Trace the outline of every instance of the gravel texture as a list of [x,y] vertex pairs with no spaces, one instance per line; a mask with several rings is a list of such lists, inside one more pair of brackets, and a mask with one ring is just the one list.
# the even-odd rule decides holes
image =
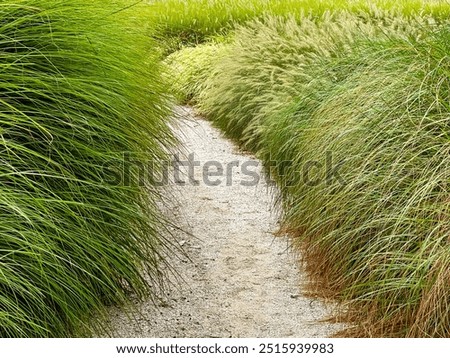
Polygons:
[[[169,262],[180,276],[171,278],[177,283],[160,296],[158,302],[151,301],[138,303],[138,312],[131,313],[113,307],[111,314],[111,336],[118,337],[327,337],[342,327],[323,320],[330,314],[330,307],[319,301],[305,296],[301,291],[306,278],[298,265],[299,258],[289,249],[287,239],[275,235],[278,228],[277,212],[273,200],[275,189],[267,184],[262,178],[257,185],[247,185],[256,179],[246,174],[245,166],[262,177],[262,165],[252,156],[239,150],[235,145],[226,139],[206,121],[194,115],[189,107],[180,107],[175,131],[184,147],[182,161],[192,152],[201,166],[195,168],[193,177],[199,181],[198,185],[191,183],[184,185],[171,184],[168,191],[178,200],[169,210],[180,230],[174,230],[174,236],[189,258],[172,257]],[[239,162],[228,166],[233,169],[233,175],[228,177],[228,184],[226,175],[207,176],[207,161],[215,161],[221,164],[225,173],[228,163]],[[220,185],[208,185],[204,176],[211,181],[220,180]],[[210,163],[209,172],[217,172],[216,166]],[[181,179],[187,182],[187,168]]]

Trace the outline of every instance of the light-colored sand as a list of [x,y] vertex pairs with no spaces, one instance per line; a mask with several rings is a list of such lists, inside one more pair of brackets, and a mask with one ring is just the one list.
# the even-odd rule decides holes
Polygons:
[[[190,235],[179,232],[174,233],[191,260],[172,258],[171,263],[183,279],[161,298],[161,302],[156,306],[152,301],[139,304],[139,313],[130,318],[123,312],[117,309],[113,310],[111,320],[113,337],[325,337],[336,331],[339,326],[321,322],[329,313],[322,303],[302,295],[302,287],[305,277],[297,265],[298,259],[288,248],[287,240],[274,235],[278,228],[277,213],[273,211],[272,190],[262,181],[256,186],[243,186],[242,181],[247,182],[252,179],[242,170],[242,163],[256,160],[252,156],[241,152],[206,121],[193,115],[189,108],[182,108],[177,133],[185,148],[185,155],[195,152],[195,158],[202,166],[208,161],[217,161],[226,169],[227,163],[238,161],[240,167],[233,167],[232,185],[227,186],[225,176],[208,177],[212,180],[222,180],[222,185],[209,186],[204,183],[202,168],[197,166],[194,175],[201,185],[171,185],[169,190],[179,201],[170,211],[179,226]],[[261,163],[256,171],[261,174]],[[249,165],[249,169],[254,170],[255,166]],[[215,171],[213,165],[210,170]]]

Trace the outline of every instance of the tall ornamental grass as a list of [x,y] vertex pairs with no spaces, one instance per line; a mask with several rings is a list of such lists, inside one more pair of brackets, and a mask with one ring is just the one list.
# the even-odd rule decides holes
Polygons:
[[165,121],[167,112],[159,66],[154,55],[149,50],[148,39],[129,27],[140,23],[139,10],[132,8],[120,11],[132,3],[127,1],[45,0],[3,0],[0,4],[0,250],[0,337],[38,337],[71,336],[86,331],[88,319],[93,312],[98,312],[105,304],[126,302],[131,292],[139,296],[149,293],[149,282],[160,280],[159,260],[163,249],[169,245],[160,235],[161,218],[156,207],[159,197],[150,179],[135,186],[137,170],[122,171],[124,152],[129,161],[153,161],[156,168],[165,157],[165,148],[171,141]]
[[364,17],[335,12],[323,15],[320,21],[305,16],[299,25],[296,19],[266,18],[242,26],[234,33],[233,41],[205,72],[192,78],[206,81],[191,87],[201,89],[196,95],[198,108],[232,138],[258,154],[280,187],[285,215],[284,229],[293,236],[293,244],[302,250],[307,268],[313,278],[311,288],[315,294],[338,299],[347,304],[341,313],[355,325],[341,334],[356,336],[450,337],[450,246],[449,235],[450,129],[450,30],[448,22],[440,25],[430,16],[410,17],[393,16],[388,13]]
[[[376,18],[369,16],[356,16],[347,12],[327,12],[321,16],[318,23],[316,17],[308,16],[304,17],[299,25],[293,16],[287,19],[270,16],[260,20],[256,20],[238,28],[233,35],[233,42],[214,61],[213,68],[205,68],[204,75],[196,75],[199,80],[206,78],[204,85],[198,85],[199,109],[232,138],[244,144],[248,149],[259,150],[259,134],[262,122],[287,106],[298,96],[306,93],[310,100],[314,100],[315,90],[307,87],[314,86],[327,70],[313,65],[324,58],[336,57],[341,53],[354,51],[353,44],[359,37],[370,38],[395,36],[404,37],[420,37],[422,32],[421,28],[427,27],[434,23],[434,19],[430,17],[417,18],[410,20],[383,12]],[[179,73],[178,68],[172,66],[174,72]],[[411,25],[412,20],[417,26]]]
[[169,68],[167,81],[172,83],[172,91],[179,102],[186,104],[186,103],[195,104],[198,100],[198,96],[202,93],[207,82],[207,79],[216,62],[219,61],[226,52],[228,47],[226,43],[209,42],[193,47],[186,47],[170,55],[165,59],[165,63]]
[[[418,41],[398,39],[362,42],[356,55],[343,54],[340,58],[324,62],[322,66],[335,75],[322,82],[318,98],[313,107],[305,108],[302,98],[278,119],[274,117],[264,139],[266,147],[292,154],[290,168],[283,172],[284,177],[294,180],[285,181],[286,217],[289,228],[296,237],[294,243],[303,249],[309,270],[316,279],[316,288],[352,303],[348,315],[358,326],[346,333],[367,336],[450,337],[450,243],[449,238],[450,128],[450,67],[449,26]],[[314,177],[315,184],[292,172],[302,172],[309,163],[319,163]],[[283,143],[273,135],[282,122],[277,120],[284,120],[285,135],[299,139]],[[339,178],[333,176],[333,167],[339,166]]]
[[447,20],[450,13],[448,0],[377,0],[373,1],[359,0],[188,0],[150,0],[149,22],[157,28],[157,37],[162,40],[162,44],[166,51],[171,52],[178,49],[182,46],[197,44],[207,41],[210,37],[220,34],[226,34],[235,29],[237,25],[242,25],[249,21],[262,18],[268,15],[283,17],[295,17],[300,23],[305,15],[320,16],[326,12],[345,11],[360,15],[375,15],[381,11],[388,11],[405,16],[432,16],[437,20]]

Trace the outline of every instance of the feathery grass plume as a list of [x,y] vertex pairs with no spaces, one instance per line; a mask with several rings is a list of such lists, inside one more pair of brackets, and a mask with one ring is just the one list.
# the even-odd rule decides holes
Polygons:
[[[357,37],[388,36],[392,34],[419,36],[421,30],[411,26],[409,21],[386,13],[375,19],[369,16],[356,16],[347,12],[327,13],[319,19],[308,16],[302,19],[300,25],[295,18],[284,19],[279,17],[268,17],[262,20],[256,20],[238,28],[234,35],[234,41],[229,45],[229,49],[215,65],[212,70],[208,69],[207,79],[199,96],[199,108],[232,138],[246,145],[248,149],[257,150],[259,145],[259,134],[264,120],[285,107],[318,76],[308,68],[320,58],[337,56],[339,52],[352,51],[352,44]],[[432,18],[420,18],[424,28]],[[383,28],[377,25],[383,20]]]
[[156,28],[156,35],[161,41],[166,52],[174,52],[183,46],[199,44],[206,41],[212,36],[219,34],[225,34],[234,29],[237,25],[241,25],[251,20],[260,19],[268,15],[283,17],[293,17],[301,22],[305,14],[319,17],[326,12],[330,12],[345,10],[359,15],[364,14],[375,14],[379,12],[388,11],[407,16],[430,15],[437,19],[448,19],[450,12],[448,6],[448,0],[378,0],[374,1],[354,0],[188,0],[154,0],[150,2],[151,12],[149,20]]
[[160,235],[161,218],[156,207],[160,199],[150,177],[139,186],[132,184],[143,178],[133,166],[123,175],[118,172],[125,152],[129,161],[152,161],[157,168],[166,156],[164,148],[172,142],[165,120],[168,110],[158,66],[153,54],[148,52],[148,39],[128,25],[142,21],[133,7],[120,12],[130,1],[109,2],[78,0],[27,0],[17,1],[3,0],[0,5],[0,147],[1,155],[0,184],[0,337],[43,337],[75,335],[83,329],[90,314],[101,309],[105,303],[126,302],[130,291],[140,296],[150,292],[144,274],[154,281],[160,281],[159,263],[161,252],[169,244]]

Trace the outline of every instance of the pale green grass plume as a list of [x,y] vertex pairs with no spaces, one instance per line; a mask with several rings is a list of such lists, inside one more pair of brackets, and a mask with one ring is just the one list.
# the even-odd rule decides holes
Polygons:
[[220,61],[215,61],[216,65],[205,69],[206,83],[200,86],[204,88],[199,95],[199,108],[232,138],[241,142],[251,149],[258,149],[258,133],[261,122],[276,112],[282,110],[297,96],[307,90],[309,96],[315,94],[303,87],[311,85],[318,74],[310,66],[323,58],[334,57],[343,52],[351,52],[355,39],[363,37],[369,38],[394,36],[420,36],[420,28],[426,27],[435,21],[431,18],[422,18],[414,20],[418,28],[412,27],[409,21],[384,13],[375,18],[368,15],[357,17],[347,12],[331,13],[327,12],[318,19],[314,17],[303,17],[300,26],[295,18],[284,19],[279,17],[268,17],[262,20],[256,20],[238,28],[233,35],[234,41],[228,45],[228,51],[223,53]]

